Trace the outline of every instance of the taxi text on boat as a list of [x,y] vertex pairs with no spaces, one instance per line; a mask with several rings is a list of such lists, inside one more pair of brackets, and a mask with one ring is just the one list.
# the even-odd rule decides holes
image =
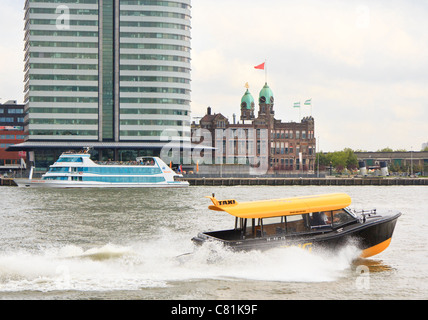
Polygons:
[[298,246],[310,250],[317,247],[333,249],[334,250],[346,245],[351,241],[362,250],[361,257],[369,257],[380,253],[389,246],[397,220],[401,213],[381,212],[374,210],[355,212],[349,209],[352,200],[349,195],[342,193],[307,196],[291,198],[238,203],[236,200],[217,200],[214,195],[210,198],[213,204],[208,208],[215,211],[224,211],[235,217],[235,225],[234,229],[200,233],[192,239],[197,244],[202,244],[207,241],[219,241],[228,247],[238,250],[263,250],[278,247]]
[[32,173],[34,168],[31,168],[30,177],[27,179],[15,179],[16,184],[21,187],[52,187],[56,188],[109,187],[153,187],[188,187],[190,183],[176,179],[183,176],[178,174],[163,161],[157,157],[145,157],[137,158],[136,161],[125,162],[107,161],[97,163],[91,160],[88,150],[78,152],[65,152],[59,158],[42,177],[41,179],[32,179]]

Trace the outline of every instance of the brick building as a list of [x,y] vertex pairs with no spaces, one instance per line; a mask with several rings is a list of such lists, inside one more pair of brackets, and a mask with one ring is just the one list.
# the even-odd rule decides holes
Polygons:
[[7,173],[14,170],[25,168],[25,163],[26,153],[21,151],[9,152],[5,150],[11,146],[23,142],[25,138],[24,131],[24,105],[20,105],[15,101],[8,101],[5,103],[0,105],[0,173]]
[[212,146],[216,148],[213,155],[213,164],[254,164],[254,158],[265,161],[268,166],[268,172],[280,172],[285,173],[300,172],[313,173],[315,168],[316,150],[316,141],[314,131],[314,120],[311,116],[303,118],[300,122],[284,122],[275,118],[274,103],[274,95],[267,83],[260,91],[258,101],[259,107],[256,117],[255,100],[248,88],[241,100],[240,108],[241,112],[240,121],[236,122],[235,115],[232,124],[222,113],[213,113],[211,107],[207,107],[207,114],[200,120],[199,124],[193,123],[192,128],[192,141],[196,143],[201,135],[197,133],[197,129],[203,129],[210,133]]

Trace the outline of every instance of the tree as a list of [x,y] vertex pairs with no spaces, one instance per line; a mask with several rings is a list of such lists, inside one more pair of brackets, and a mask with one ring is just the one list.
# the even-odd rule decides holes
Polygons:
[[358,164],[358,160],[356,155],[355,155],[353,150],[349,148],[345,148],[343,151],[337,151],[333,152],[323,153],[322,152],[317,154],[317,164],[319,157],[320,170],[324,170],[331,165],[334,167],[336,171],[341,173],[345,168],[352,170],[356,169]]
[[345,148],[343,152],[347,153],[346,154],[346,168],[350,170],[354,170],[357,169],[358,165],[358,159],[353,150],[349,148]]

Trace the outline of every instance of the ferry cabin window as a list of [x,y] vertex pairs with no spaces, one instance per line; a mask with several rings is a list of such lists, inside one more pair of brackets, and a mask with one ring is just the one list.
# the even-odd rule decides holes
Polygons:
[[43,180],[60,180],[64,181],[68,180],[68,177],[64,177],[60,176],[61,177],[43,177]]
[[57,162],[83,162],[82,158],[80,157],[60,157]]
[[69,167],[51,167],[49,171],[49,172],[62,173],[69,173]]
[[122,166],[124,167],[117,166],[119,167],[91,167],[79,168],[79,171],[86,172],[94,174],[113,175],[151,175],[158,174],[162,173],[161,169],[157,168],[147,167],[130,167]]
[[92,177],[83,177],[83,181],[103,182],[108,183],[156,183],[165,182],[165,179],[162,177],[143,177],[145,176],[139,177],[119,177],[99,176],[96,176]]

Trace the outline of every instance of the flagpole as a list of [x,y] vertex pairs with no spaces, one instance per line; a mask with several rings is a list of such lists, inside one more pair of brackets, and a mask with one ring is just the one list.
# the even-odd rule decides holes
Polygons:
[[265,58],[265,83],[267,83],[267,61]]
[[310,99],[305,101],[304,105],[309,105],[310,107],[310,114],[312,117],[312,98]]
[[295,102],[294,104],[294,108],[299,108],[299,117],[298,121],[301,121],[301,107],[300,102]]
[[256,69],[264,70],[265,72],[265,81],[267,84],[267,72],[266,61],[268,60],[265,60],[265,62],[261,64],[254,67]]

